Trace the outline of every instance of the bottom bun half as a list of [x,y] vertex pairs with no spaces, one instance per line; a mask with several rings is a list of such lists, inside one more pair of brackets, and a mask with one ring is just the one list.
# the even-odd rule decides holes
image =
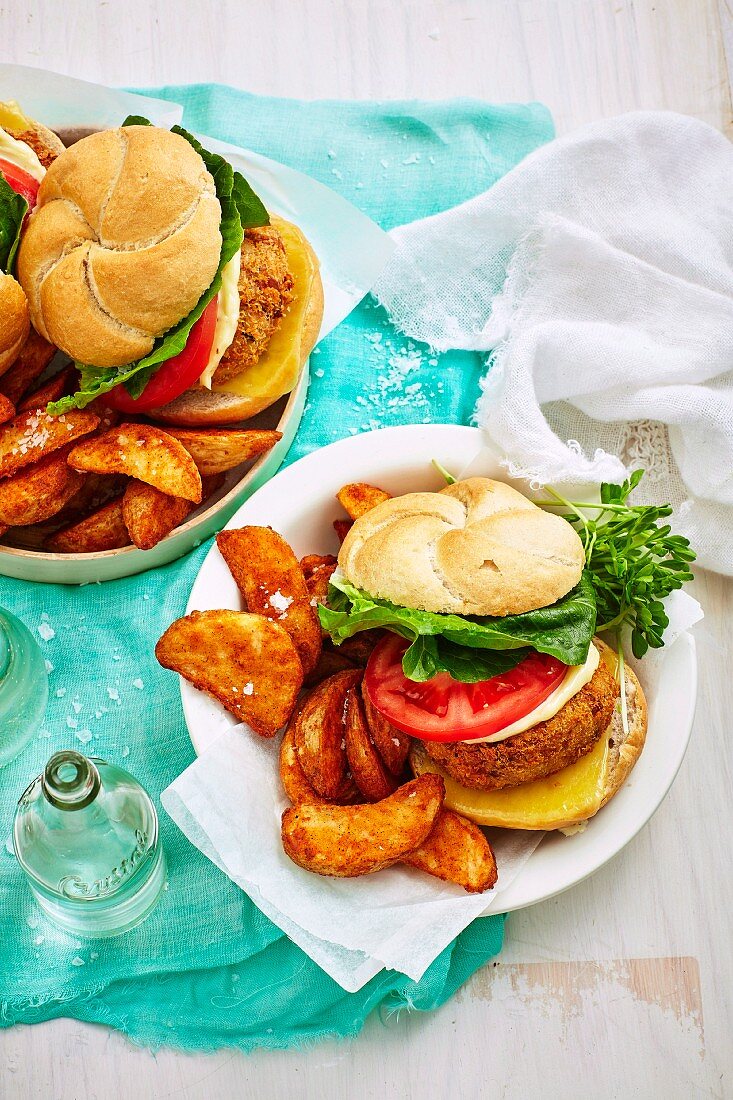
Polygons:
[[258,361],[238,375],[209,389],[200,385],[193,387],[168,404],[155,411],[155,419],[176,426],[191,427],[233,424],[252,418],[295,388],[304,365],[318,338],[324,312],[324,296],[317,255],[299,228],[283,219],[272,217],[272,223],[279,231],[285,245],[288,267],[293,277],[294,300],[272,336]]
[[[484,826],[541,831],[572,828],[581,825],[600,810],[622,787],[643,750],[647,729],[647,704],[638,678],[627,665],[625,672],[628,731],[624,732],[619,697],[613,711],[610,723],[591,749],[572,764],[548,776],[514,786],[493,790],[479,790],[461,784],[431,758],[422,742],[414,741],[409,760],[416,776],[431,771],[444,777],[446,791],[445,806]],[[595,642],[608,665],[614,660],[613,652],[596,638]]]

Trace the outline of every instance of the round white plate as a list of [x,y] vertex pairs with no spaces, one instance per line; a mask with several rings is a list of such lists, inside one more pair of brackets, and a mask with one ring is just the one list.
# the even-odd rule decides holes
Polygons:
[[[339,545],[331,521],[344,515],[334,495],[346,482],[369,481],[395,494],[440,488],[446,483],[430,463],[435,459],[457,476],[466,471],[509,480],[477,429],[451,425],[399,426],[348,438],[318,450],[276,475],[244,503],[226,526],[262,525],[274,527],[293,547],[298,558],[308,553],[336,553]],[[571,837],[549,833],[508,888],[485,910],[505,912],[535,904],[565,890],[591,875],[621,850],[649,820],[666,795],[682,762],[691,732],[697,688],[697,669],[694,641],[689,634],[682,634],[664,653],[658,689],[650,700],[649,728],[645,750],[623,789],[589,824],[584,832]],[[239,591],[215,546],[203,563],[189,599],[187,611],[243,607]],[[187,725],[196,753],[202,753],[235,719],[219,704],[181,680],[181,691]],[[529,496],[526,483],[515,483]]]

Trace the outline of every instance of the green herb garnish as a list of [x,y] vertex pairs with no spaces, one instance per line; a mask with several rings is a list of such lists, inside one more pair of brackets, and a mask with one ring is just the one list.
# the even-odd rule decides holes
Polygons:
[[0,271],[11,274],[20,238],[23,221],[28,210],[28,202],[13,190],[0,173]]
[[689,567],[696,557],[686,537],[672,534],[670,525],[659,523],[672,513],[671,505],[632,505],[627,500],[643,476],[643,470],[637,470],[621,485],[602,483],[599,503],[571,502],[550,488],[553,500],[537,501],[542,507],[562,510],[565,519],[575,527],[584,544],[587,570],[594,590],[598,615],[596,630],[600,632],[630,630],[632,653],[639,659],[650,649],[663,646],[663,634],[669,622],[662,600],[694,577]]

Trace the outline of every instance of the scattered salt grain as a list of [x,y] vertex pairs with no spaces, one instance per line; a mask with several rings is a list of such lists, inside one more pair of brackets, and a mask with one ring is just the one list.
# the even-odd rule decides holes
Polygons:
[[385,169],[389,167],[389,163],[387,159],[382,159],[380,162],[381,166]]
[[245,684],[242,689],[242,693],[247,696],[253,695],[254,691],[254,687],[253,682],[250,681]]
[[75,714],[79,714],[83,708],[81,704],[75,699],[72,703],[72,707]]
[[75,736],[81,743],[86,744],[90,742],[93,736],[92,731],[86,728],[76,732]]
[[57,698],[62,698],[66,695],[67,689],[64,687],[60,687],[62,688],[57,689],[55,694]]
[[70,715],[66,717],[66,723],[69,728],[73,730],[77,729],[79,724],[78,720]]
[[14,849],[12,841],[12,838],[8,837],[5,842],[5,848],[8,854],[13,855],[14,853]]
[[47,622],[43,621],[38,625],[38,633],[42,640],[49,641],[55,637],[55,632]]
[[34,938],[33,942],[35,946],[41,946],[45,941],[45,935],[40,934],[35,937]]
[[120,661],[121,659],[121,655],[113,652],[112,656],[112,660],[115,661]]
[[144,593],[143,595],[143,599],[144,601],[148,601],[150,600],[150,596],[148,593]]
[[402,163],[404,165],[410,165],[415,164],[419,162],[420,158],[419,154],[412,154],[403,160]]
[[71,961],[72,966],[80,967],[85,965],[85,960],[81,958],[81,957],[77,955]]
[[33,914],[29,914],[26,918],[26,923],[30,929],[34,929],[38,927],[39,919],[37,915]]
[[132,681],[132,686],[138,690],[144,690],[144,683],[141,678],[137,678]]
[[289,608],[293,601],[292,598],[284,596],[279,589],[270,596],[269,601],[270,606],[276,610],[284,613]]
[[109,699],[118,703],[120,703],[120,698],[118,690],[114,688],[107,687],[106,689]]
[[129,747],[126,745],[122,747],[121,754],[124,759],[125,758],[129,755],[130,751]]
[[331,149],[327,150],[327,155],[329,159],[334,159],[336,158],[336,154],[335,150]]
[[91,951],[93,952],[90,952],[90,959],[91,961],[95,961],[99,957],[99,953],[95,951]]
[[315,377],[319,378],[323,378],[325,373],[323,369],[319,368],[314,371],[314,373]]
[[331,172],[334,177],[338,179],[343,179],[343,174],[340,170],[336,168],[331,168]]
[[54,665],[47,658],[44,662],[46,672],[50,674],[50,673],[54,671]]

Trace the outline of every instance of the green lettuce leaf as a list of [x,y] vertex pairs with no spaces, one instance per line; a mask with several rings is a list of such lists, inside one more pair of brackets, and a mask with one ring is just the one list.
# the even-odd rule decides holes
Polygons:
[[377,628],[388,629],[411,641],[403,659],[403,670],[410,679],[423,682],[443,670],[461,682],[477,682],[513,668],[526,656],[529,649],[553,655],[568,665],[579,665],[585,661],[595,628],[596,608],[593,584],[585,571],[578,585],[552,606],[521,614],[503,617],[470,617],[421,611],[400,607],[385,600],[374,598],[356,588],[337,573],[332,577],[327,605],[318,606],[321,623],[337,645],[360,631]]
[[[222,213],[220,226],[222,245],[218,268],[212,283],[191,312],[162,336],[149,354],[136,362],[115,368],[103,368],[77,363],[80,374],[79,391],[49,405],[47,411],[55,416],[74,408],[83,408],[98,396],[121,384],[134,399],[140,396],[150,378],[163,363],[183,351],[192,328],[221,287],[223,269],[241,247],[244,229],[270,224],[266,209],[244,178],[220,155],[208,152],[195,137],[178,125],[172,130],[187,140],[200,155],[213,178]],[[149,121],[141,116],[129,116],[122,125],[150,125]]]
[[13,190],[4,178],[0,174],[0,271],[11,273],[20,239],[20,235],[24,217],[28,209],[28,202]]

